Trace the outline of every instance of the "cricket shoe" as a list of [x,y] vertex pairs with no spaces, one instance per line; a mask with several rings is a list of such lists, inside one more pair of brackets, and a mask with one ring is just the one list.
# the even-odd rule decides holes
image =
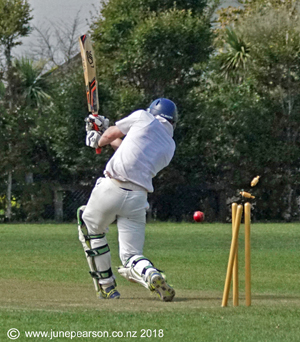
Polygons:
[[175,291],[166,281],[166,279],[163,274],[157,271],[154,271],[149,274],[147,281],[150,291],[155,291],[159,296],[162,301],[168,302],[172,301],[175,295]]
[[116,286],[116,282],[114,282],[113,285],[104,288],[103,285],[100,284],[100,288],[99,297],[101,299],[119,299],[120,297],[120,293],[117,291]]

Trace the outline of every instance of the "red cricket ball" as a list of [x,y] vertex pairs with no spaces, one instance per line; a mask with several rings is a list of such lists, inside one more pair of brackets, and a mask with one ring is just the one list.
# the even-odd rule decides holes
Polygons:
[[193,217],[196,222],[202,222],[204,219],[204,213],[200,211],[196,211],[196,213],[195,211]]

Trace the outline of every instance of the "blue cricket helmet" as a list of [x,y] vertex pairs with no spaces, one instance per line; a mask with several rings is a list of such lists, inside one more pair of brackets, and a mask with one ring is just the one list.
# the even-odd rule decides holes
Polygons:
[[146,110],[149,112],[153,115],[158,115],[164,118],[170,122],[170,123],[175,124],[178,120],[178,112],[175,103],[168,99],[164,98],[159,98],[152,102],[148,109]]

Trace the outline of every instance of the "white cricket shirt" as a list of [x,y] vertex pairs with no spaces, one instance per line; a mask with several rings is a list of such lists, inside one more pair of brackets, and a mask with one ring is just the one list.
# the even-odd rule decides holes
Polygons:
[[154,117],[152,114],[144,110],[139,110],[134,112],[125,118],[116,122],[116,125],[125,136],[122,143],[107,164],[104,173],[108,172],[112,177],[121,181],[129,181],[143,187],[149,192],[153,192],[152,178],[161,170],[169,164],[174,154],[175,148],[175,143],[173,139],[173,126],[166,120],[159,116]]

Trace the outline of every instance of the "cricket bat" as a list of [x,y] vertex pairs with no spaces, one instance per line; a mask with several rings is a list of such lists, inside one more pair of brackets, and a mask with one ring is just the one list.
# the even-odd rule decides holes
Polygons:
[[[97,116],[98,114],[99,108],[98,89],[98,85],[96,77],[96,66],[95,55],[90,37],[86,34],[79,37],[79,41],[82,61],[86,90],[87,100],[88,106],[88,110],[92,115]],[[97,155],[101,153],[101,148],[97,148],[96,151]],[[97,125],[94,123],[94,128],[97,132],[99,130]]]

